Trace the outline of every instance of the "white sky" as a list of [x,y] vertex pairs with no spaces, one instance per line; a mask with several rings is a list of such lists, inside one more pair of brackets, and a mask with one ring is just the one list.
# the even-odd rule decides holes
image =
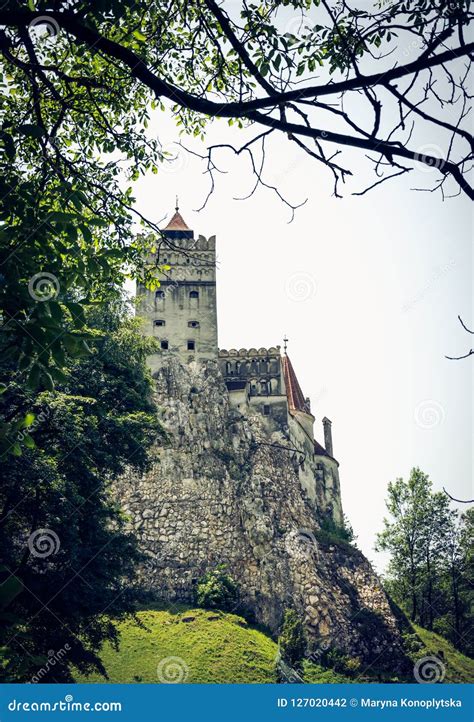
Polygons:
[[[333,422],[334,452],[340,463],[343,505],[365,554],[382,570],[386,558],[372,550],[376,533],[382,529],[387,483],[418,465],[431,476],[436,490],[445,486],[455,497],[472,497],[473,360],[448,361],[443,356],[465,354],[474,342],[456,320],[459,313],[469,327],[474,328],[472,232],[471,204],[464,196],[443,202],[439,193],[412,192],[411,187],[431,187],[439,176],[436,170],[419,168],[358,198],[349,194],[372,183],[361,153],[350,151],[347,157],[356,173],[342,200],[332,197],[332,178],[326,170],[300,152],[284,135],[275,136],[268,145],[265,178],[295,203],[308,199],[289,225],[290,212],[272,191],[260,189],[245,202],[232,199],[249,193],[253,183],[247,158],[222,150],[214,158],[225,174],[216,174],[216,189],[204,210],[195,212],[206,196],[209,180],[200,161],[172,143],[179,138],[168,113],[156,113],[150,129],[177,159],[136,184],[137,209],[157,222],[172,214],[178,193],[181,213],[197,234],[217,235],[219,347],[223,348],[281,345],[285,332],[289,338],[288,351],[305,395],[310,396],[316,420],[316,437],[323,442],[321,419],[327,415]],[[228,128],[226,121],[217,121],[212,127],[207,141],[244,143],[249,133]],[[434,152],[443,141],[432,136],[414,138],[411,146]],[[204,151],[198,141],[183,140],[189,147]]]

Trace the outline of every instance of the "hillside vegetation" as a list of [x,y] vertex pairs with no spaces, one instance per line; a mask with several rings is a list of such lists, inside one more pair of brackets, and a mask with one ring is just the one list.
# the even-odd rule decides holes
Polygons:
[[[276,663],[278,646],[270,637],[250,625],[242,617],[228,613],[177,606],[170,608],[146,609],[137,613],[137,621],[132,619],[119,623],[120,645],[117,650],[109,643],[105,644],[100,656],[107,672],[108,679],[97,673],[87,676],[76,674],[76,682],[147,683],[173,682],[204,683],[273,683],[277,681]],[[445,667],[445,682],[466,683],[474,681],[474,661],[457,651],[449,641],[434,633],[413,625],[413,633],[407,637],[407,651],[414,664],[418,659],[429,656],[441,658]],[[353,669],[346,672],[323,667],[306,660],[303,665],[305,682],[312,683],[377,682],[366,668],[361,676]],[[393,681],[416,681],[411,679]]]
[[444,683],[474,683],[474,660],[458,651],[448,640],[441,636],[416,625],[413,625],[413,628],[420,639],[424,646],[417,652],[416,656],[417,660],[424,656],[434,655],[443,660],[445,671]]
[[139,611],[137,615],[139,622],[128,620],[119,624],[120,646],[117,651],[108,643],[104,646],[101,657],[109,678],[96,674],[87,676],[77,675],[76,682],[91,682],[131,683],[136,682],[154,683],[176,681],[192,683],[267,683],[276,682],[275,664],[278,646],[267,636],[251,626],[241,617],[227,613],[181,607],[177,609]]

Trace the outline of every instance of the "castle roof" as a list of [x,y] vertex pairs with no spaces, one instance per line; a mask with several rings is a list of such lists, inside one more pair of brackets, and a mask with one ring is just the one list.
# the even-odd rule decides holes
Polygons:
[[176,211],[167,225],[162,231],[189,231],[191,230],[186,223],[181,215],[177,209]]
[[297,411],[309,414],[311,413],[303,393],[288,355],[286,353],[282,358],[282,362],[285,384],[289,410],[292,415]]
[[162,232],[165,237],[169,239],[194,239],[194,233],[185,222],[179,211],[178,203],[178,199],[176,199],[176,205],[174,214]]

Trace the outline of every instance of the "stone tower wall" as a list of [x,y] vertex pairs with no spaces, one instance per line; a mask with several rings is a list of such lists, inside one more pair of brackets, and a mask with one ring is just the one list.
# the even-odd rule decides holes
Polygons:
[[195,360],[215,359],[218,355],[215,236],[209,239],[188,237],[172,239],[173,248],[161,250],[158,263],[170,265],[170,269],[160,280],[160,286],[155,292],[138,285],[137,290],[138,303],[137,314],[144,321],[143,328],[145,334],[156,337],[161,345],[166,344],[161,353],[149,358],[149,365],[153,371],[157,370],[166,354],[175,356],[185,363]]

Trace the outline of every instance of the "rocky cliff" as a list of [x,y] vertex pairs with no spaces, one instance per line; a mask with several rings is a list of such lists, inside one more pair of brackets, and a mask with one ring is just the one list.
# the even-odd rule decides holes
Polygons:
[[130,474],[122,479],[116,490],[148,561],[142,570],[143,585],[165,601],[193,601],[197,580],[208,570],[223,562],[240,587],[241,601],[240,609],[277,634],[285,606],[296,608],[305,623],[313,656],[328,647],[382,668],[402,656],[398,624],[379,581],[365,557],[353,547],[322,532],[317,500],[310,498],[300,480],[300,469],[285,427],[270,432],[261,414],[250,412],[244,416],[229,405],[228,393],[215,361],[185,366],[172,359],[155,374],[156,390],[161,419],[170,437],[167,445],[155,448],[156,457],[150,472],[140,478]]

